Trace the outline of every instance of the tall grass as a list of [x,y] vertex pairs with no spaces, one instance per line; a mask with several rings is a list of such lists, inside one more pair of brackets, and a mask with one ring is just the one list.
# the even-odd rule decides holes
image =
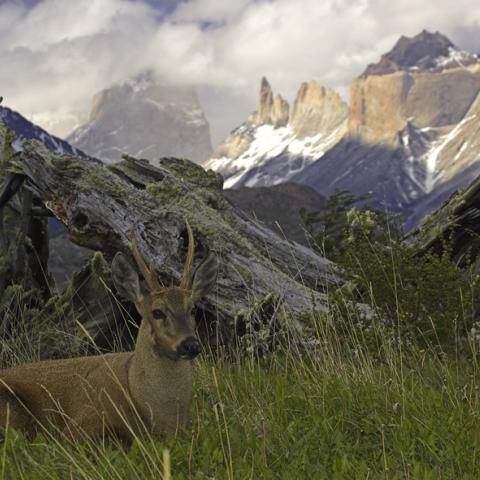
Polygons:
[[286,343],[281,351],[266,358],[258,358],[254,353],[228,362],[205,357],[195,361],[196,372],[191,427],[176,438],[136,440],[129,450],[117,449],[107,445],[77,444],[43,434],[30,443],[14,431],[8,431],[0,448],[0,479],[142,479],[175,478],[198,479],[401,478],[478,478],[480,474],[480,385],[475,355],[468,363],[459,358],[439,355],[435,350],[409,348],[401,352],[395,344],[382,345],[382,359],[372,358],[365,349],[352,320],[352,337],[345,343],[345,329],[339,334],[334,323],[328,322],[321,315],[311,319],[314,335],[306,348]]
[[[419,290],[433,296],[431,285],[411,293],[416,302],[413,310],[406,295],[398,289],[408,284],[406,274],[416,277],[403,263],[411,257],[401,252],[382,250],[386,255],[365,249],[366,262],[360,262],[360,273],[373,272],[365,277],[351,277],[363,281],[362,298],[370,308],[355,306],[355,296],[342,289],[329,295],[329,314],[314,311],[289,321],[303,323],[303,340],[299,342],[298,333],[283,332],[276,351],[268,355],[252,349],[207,356],[195,360],[195,375],[191,425],[176,438],[137,438],[129,450],[88,443],[73,443],[46,432],[30,442],[16,432],[8,429],[0,446],[0,479],[219,479],[453,479],[480,479],[480,381],[476,337],[465,335],[459,343],[454,325],[463,309],[452,308],[452,348],[448,348],[448,318],[442,310],[436,317],[434,304],[423,305]],[[46,331],[34,332],[21,326],[0,342],[3,367],[35,358]],[[421,270],[426,276],[439,265],[437,282],[450,282],[456,289],[460,285],[457,273],[446,258]],[[426,324],[425,319],[430,319],[427,342],[410,335]],[[65,330],[65,345],[70,345],[73,353],[78,352],[78,345],[71,330]],[[376,275],[383,285],[370,286]],[[473,310],[463,312],[465,321],[473,315]],[[422,314],[422,323],[415,324],[417,311]],[[442,336],[436,334],[436,325],[442,326]],[[449,306],[458,297],[451,296]]]

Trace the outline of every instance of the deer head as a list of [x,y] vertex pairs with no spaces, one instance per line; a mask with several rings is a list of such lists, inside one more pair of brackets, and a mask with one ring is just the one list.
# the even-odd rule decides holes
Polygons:
[[146,326],[149,330],[155,351],[160,355],[165,356],[173,360],[181,359],[193,359],[200,351],[200,345],[195,332],[195,322],[193,314],[193,307],[203,296],[209,292],[215,283],[218,264],[216,257],[209,254],[193,274],[194,241],[190,225],[186,223],[188,235],[188,249],[179,286],[165,287],[159,283],[152,261],[148,267],[138,249],[134,228],[132,232],[132,253],[138,268],[145,280],[146,285],[140,284],[138,272],[123,253],[117,253],[112,263],[112,274],[115,285],[120,294],[134,303]]

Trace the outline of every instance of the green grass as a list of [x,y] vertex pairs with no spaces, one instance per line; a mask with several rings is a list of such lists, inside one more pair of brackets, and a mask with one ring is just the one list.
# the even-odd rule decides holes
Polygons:
[[300,353],[292,351],[273,356],[267,362],[251,358],[236,364],[224,364],[203,359],[196,362],[196,376],[192,414],[192,427],[178,438],[138,442],[128,451],[90,445],[74,445],[40,436],[31,444],[11,430],[0,448],[0,479],[155,479],[163,477],[163,456],[165,448],[170,454],[172,479],[280,479],[411,478],[430,479],[480,478],[480,384],[475,363],[439,357],[427,351],[400,355],[393,352],[387,362],[376,362],[351,355],[332,352]]
[[[478,328],[480,276],[461,270],[445,256],[416,259],[410,247],[388,238],[387,248],[368,237],[347,243],[343,265],[350,283],[335,292],[328,292],[330,314],[307,314],[295,319],[304,326],[303,338],[311,340],[309,346],[299,347],[298,332],[280,331],[280,350],[263,358],[243,354],[227,362],[220,356],[195,360],[194,396],[191,407],[192,425],[177,438],[136,440],[129,450],[90,444],[74,444],[40,435],[33,443],[13,431],[8,431],[0,449],[0,479],[82,479],[203,479],[207,480],[260,479],[480,479],[480,371],[478,363],[479,338],[472,334],[472,327]],[[32,321],[32,315],[23,314],[21,293],[11,290],[19,309],[7,312],[3,323],[9,327],[0,331],[0,359],[5,366],[35,359],[43,352],[66,355],[80,354],[84,349],[72,326],[54,321],[44,325]],[[370,304],[370,311],[355,306],[358,301]],[[287,317],[287,326],[296,323]]]

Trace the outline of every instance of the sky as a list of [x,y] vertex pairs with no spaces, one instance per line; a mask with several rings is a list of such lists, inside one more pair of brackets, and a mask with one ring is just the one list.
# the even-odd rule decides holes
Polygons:
[[256,109],[260,77],[267,76],[275,93],[280,93],[291,103],[301,83],[313,79],[340,92],[348,100],[350,82],[364,70],[367,64],[378,61],[381,55],[391,49],[401,35],[414,36],[424,29],[445,33],[458,47],[480,54],[480,1],[474,0],[331,0],[0,0],[0,94],[5,97],[4,103],[43,126],[61,134],[88,116],[92,97],[96,92],[134,76],[145,70],[152,70],[165,84],[191,84],[197,87],[201,102],[211,126],[213,145],[218,143]]

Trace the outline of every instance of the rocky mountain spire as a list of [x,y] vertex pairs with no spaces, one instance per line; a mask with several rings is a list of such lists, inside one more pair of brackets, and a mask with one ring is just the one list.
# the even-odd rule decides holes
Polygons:
[[296,174],[308,164],[319,158],[343,138],[347,130],[348,107],[338,94],[329,88],[325,88],[313,81],[303,84],[298,93],[292,114],[287,103],[280,94],[274,97],[269,83],[264,76],[261,81],[259,109],[237,128],[218,146],[210,159],[203,165],[223,174],[225,179],[224,187],[228,188],[245,186],[249,187],[274,184],[287,181],[289,177]]
[[255,117],[255,121],[256,125],[271,124],[278,127],[287,125],[289,117],[289,104],[284,100],[280,94],[277,94],[275,98],[274,98],[271,86],[266,77],[265,76],[261,78],[259,108],[257,115]]
[[290,124],[297,135],[301,137],[309,136],[313,136],[321,132],[330,132],[345,121],[348,115],[348,106],[342,99],[339,94],[329,88],[322,86],[312,79],[311,81],[302,83],[296,97],[290,119]]
[[298,92],[291,112],[287,101],[279,93],[274,97],[271,86],[266,77],[262,77],[260,87],[259,109],[250,119],[251,124],[256,126],[263,125],[272,125],[276,128],[290,125],[296,134],[302,137],[313,136],[321,132],[330,132],[347,119],[348,113],[348,106],[336,92],[331,89],[322,86],[313,80],[302,84]]
[[258,123],[262,124],[266,124],[271,123],[271,117],[274,103],[272,90],[270,84],[265,76],[261,78],[260,93],[260,102],[258,114]]
[[274,126],[278,127],[282,126],[286,126],[289,120],[289,105],[287,101],[283,99],[283,97],[279,94],[277,94],[274,100],[273,110],[272,115],[272,121]]

